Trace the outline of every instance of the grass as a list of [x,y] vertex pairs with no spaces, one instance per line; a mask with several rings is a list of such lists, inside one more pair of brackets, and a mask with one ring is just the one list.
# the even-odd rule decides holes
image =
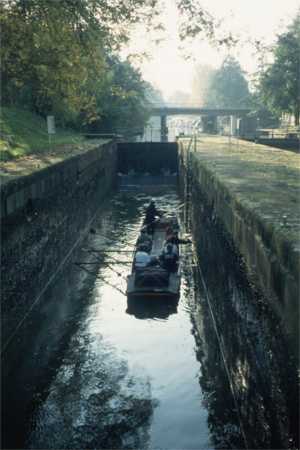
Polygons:
[[59,147],[65,144],[81,144],[85,139],[78,133],[72,130],[56,129],[56,134],[51,137],[51,144],[49,144],[46,121],[45,119],[29,111],[8,107],[2,107],[0,121],[0,157],[2,161],[8,161],[29,155],[44,154],[54,147]]

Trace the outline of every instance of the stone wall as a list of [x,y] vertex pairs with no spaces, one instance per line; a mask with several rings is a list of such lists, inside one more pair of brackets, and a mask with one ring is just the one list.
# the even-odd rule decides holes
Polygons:
[[117,158],[116,145],[113,141],[71,158],[27,176],[19,177],[2,185],[2,229],[1,270],[2,282],[1,291],[2,313],[2,343],[4,344],[42,293],[45,288],[53,279],[57,271],[64,263],[77,243],[86,232],[89,222],[115,185],[116,181]]
[[[196,152],[192,146],[188,151],[188,143],[181,140],[179,154],[181,188],[190,198],[192,203],[200,206],[205,204],[205,213],[213,219],[221,222],[229,238],[245,262],[250,279],[266,296],[280,320],[291,344],[294,354],[298,355],[299,335],[299,239],[297,215],[297,190],[299,190],[299,177],[297,182],[297,167],[288,169],[287,158],[297,158],[293,153],[284,152],[285,163],[280,163],[278,150],[274,150],[277,160],[267,161],[269,148],[255,147],[251,144],[244,148],[230,147],[217,141],[213,142],[199,142]],[[197,216],[193,219],[197,222]]]
[[289,150],[300,153],[300,146],[299,139],[295,138],[267,138],[259,137],[257,138],[244,138],[242,139],[248,140],[252,142],[256,142],[260,144],[278,148],[281,149]]
[[[199,188],[199,184],[193,184],[191,188],[192,200],[190,207],[189,216],[198,262],[195,274],[196,284],[200,290],[197,306],[192,312],[192,322],[195,328],[194,336],[201,349],[197,355],[201,363],[202,373],[202,381],[206,378],[209,384],[214,386],[214,392],[208,410],[216,421],[217,415],[221,424],[223,414],[227,417],[229,412],[233,424],[237,405],[239,412],[239,423],[243,424],[246,447],[252,449],[299,448],[299,409],[297,368],[294,356],[289,350],[285,336],[282,332],[280,322],[267,298],[253,286],[247,275],[242,257],[238,254],[220,220],[217,219]],[[231,381],[231,390],[233,395],[226,397],[228,376]],[[244,443],[235,442],[233,448],[244,448]],[[203,353],[203,342],[210,343]],[[203,330],[206,336],[203,340]]]

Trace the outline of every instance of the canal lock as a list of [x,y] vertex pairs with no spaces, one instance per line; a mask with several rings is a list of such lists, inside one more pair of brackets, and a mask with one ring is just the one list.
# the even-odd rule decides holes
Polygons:
[[[189,163],[180,167],[179,178],[166,166],[163,178],[169,182],[158,188],[149,168],[148,183],[137,174],[120,177],[121,192],[115,194],[93,214],[89,211],[89,223],[80,226],[86,230],[95,229],[96,235],[89,234],[72,253],[71,258],[41,296],[38,307],[33,309],[29,319],[23,323],[11,344],[3,379],[5,383],[4,405],[6,411],[4,448],[192,448],[297,448],[298,430],[294,359],[287,354],[284,337],[266,298],[248,279],[244,263],[197,183],[193,181],[193,174]],[[158,305],[152,308],[147,305],[136,311],[129,311],[124,296],[114,287],[125,288],[122,278],[128,271],[127,259],[119,257],[117,249],[130,250],[136,239],[144,209],[152,197],[163,208],[178,209],[183,230],[193,236],[193,250],[183,247],[183,282],[180,303],[173,309]],[[77,262],[95,262],[90,249],[101,247],[108,252],[94,264],[92,274],[84,273]],[[108,268],[114,258],[119,258],[121,264]],[[173,181],[178,181],[179,195]]]

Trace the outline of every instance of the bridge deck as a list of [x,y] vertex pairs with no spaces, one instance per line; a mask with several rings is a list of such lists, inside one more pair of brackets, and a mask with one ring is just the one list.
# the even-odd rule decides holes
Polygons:
[[233,115],[238,117],[242,117],[246,115],[252,111],[250,109],[228,108],[207,108],[188,106],[181,107],[179,106],[169,106],[171,107],[165,106],[167,107],[153,107],[151,110],[153,116],[159,116],[182,115],[200,115],[223,116],[229,116]]

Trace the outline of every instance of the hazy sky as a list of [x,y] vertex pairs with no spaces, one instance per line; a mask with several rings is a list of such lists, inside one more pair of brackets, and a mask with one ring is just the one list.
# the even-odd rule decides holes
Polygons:
[[[148,51],[152,56],[149,61],[144,61],[141,67],[145,79],[149,81],[161,90],[166,98],[176,91],[190,92],[195,64],[207,64],[218,67],[227,53],[215,50],[202,38],[189,45],[186,51],[193,55],[192,59],[188,61],[183,58],[182,53],[179,49],[181,45],[177,35],[177,26],[178,14],[173,0],[164,0],[164,6],[162,20],[166,28],[166,40],[160,44],[156,46],[150,42],[149,35],[145,35],[142,29],[137,30],[130,46],[130,52]],[[272,43],[276,39],[276,34],[282,32],[295,16],[300,6],[300,0],[199,0],[204,7],[216,17],[225,19],[224,24],[225,28],[239,34],[244,40],[248,36],[262,38],[268,43]],[[244,44],[235,51],[235,55],[239,60],[244,70],[251,73],[256,69],[256,63],[252,47]]]

